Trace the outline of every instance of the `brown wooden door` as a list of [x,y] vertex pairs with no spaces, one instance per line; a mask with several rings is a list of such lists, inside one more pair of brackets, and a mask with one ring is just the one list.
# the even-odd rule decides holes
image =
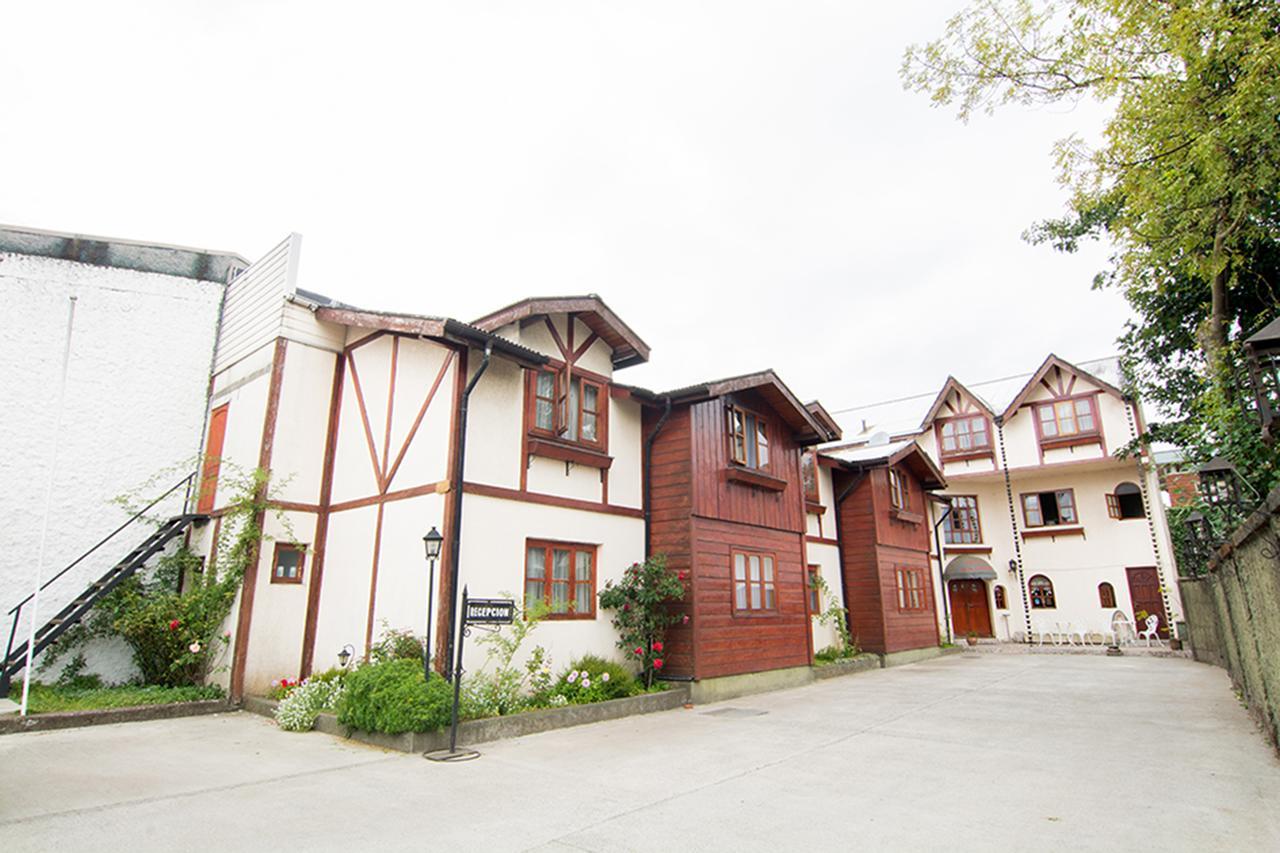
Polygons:
[[227,422],[228,404],[224,405],[212,411],[209,423],[206,450],[203,461],[197,512],[209,514],[213,509]]
[[1139,619],[1137,614],[1141,611],[1158,615],[1160,619],[1158,632],[1161,638],[1169,638],[1168,621],[1164,606],[1157,570],[1153,567],[1126,568],[1133,616],[1136,630],[1145,630],[1145,619]]
[[991,619],[985,582],[980,580],[964,579],[949,580],[948,586],[954,636],[960,638],[967,636],[970,632],[980,637],[992,637]]

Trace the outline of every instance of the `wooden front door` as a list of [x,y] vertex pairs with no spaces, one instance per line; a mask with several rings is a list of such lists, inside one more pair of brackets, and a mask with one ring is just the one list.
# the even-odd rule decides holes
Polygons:
[[980,637],[993,637],[986,586],[984,581],[972,579],[955,579],[948,582],[949,598],[954,636],[960,638],[967,636],[970,632]]
[[1167,616],[1164,607],[1157,570],[1153,567],[1126,568],[1134,623],[1137,630],[1145,630],[1145,620],[1138,617],[1138,613],[1142,611],[1159,616],[1159,637],[1168,639],[1169,633]]

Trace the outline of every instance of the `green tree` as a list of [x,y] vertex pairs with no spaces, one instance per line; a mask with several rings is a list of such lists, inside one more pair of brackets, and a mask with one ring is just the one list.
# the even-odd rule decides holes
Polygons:
[[928,94],[937,105],[955,105],[961,118],[1005,104],[1051,104],[1093,97],[1113,108],[1098,146],[1090,149],[1077,135],[1056,143],[1059,180],[1070,192],[1068,215],[1037,224],[1024,236],[1072,252],[1083,238],[1107,236],[1115,248],[1110,267],[1097,276],[1095,285],[1120,287],[1138,316],[1119,341],[1136,389],[1170,417],[1151,433],[1191,449],[1195,457],[1223,447],[1260,488],[1275,483],[1276,455],[1251,437],[1257,430],[1244,398],[1237,342],[1275,312],[1280,236],[1280,5],[1271,0],[1074,0],[1068,2],[982,1],[951,18],[941,39],[908,48],[902,70],[905,87]]

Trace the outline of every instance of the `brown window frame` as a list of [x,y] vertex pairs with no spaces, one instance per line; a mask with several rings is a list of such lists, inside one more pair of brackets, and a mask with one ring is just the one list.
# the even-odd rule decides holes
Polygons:
[[[772,469],[771,443],[769,419],[752,410],[735,403],[728,403],[725,408],[729,458],[731,462],[748,469],[767,472]],[[739,431],[734,417],[735,413],[741,416],[742,431]],[[741,437],[742,452],[739,454],[739,437]]]
[[[1101,427],[1099,413],[1095,394],[1085,394],[1033,403],[1033,414],[1035,419],[1037,434],[1041,443],[1046,444],[1083,438],[1092,438],[1100,436]],[[1089,410],[1088,415],[1092,421],[1092,427],[1088,429],[1079,429],[1080,412],[1077,404],[1082,402],[1086,404]],[[1066,418],[1061,415],[1058,407],[1070,403],[1071,431],[1063,431],[1063,424]],[[1051,422],[1055,431],[1051,435],[1046,433],[1045,424]],[[1052,415],[1052,419],[1047,422],[1043,414],[1047,409]]]
[[1098,584],[1098,590],[1100,607],[1106,609],[1114,609],[1117,607],[1115,589],[1113,585],[1109,582],[1104,581]]
[[[949,499],[951,503],[951,511],[944,518],[943,530],[944,536],[944,543],[948,545],[968,545],[979,544],[983,543],[980,515],[978,505],[978,499],[976,495],[950,495]],[[957,501],[971,501],[973,505],[964,511],[972,515],[972,530],[956,531],[952,520],[961,517],[956,511]],[[953,535],[958,532],[967,533],[970,538],[957,537]]]
[[895,510],[910,511],[910,493],[909,482],[903,473],[896,467],[889,467],[888,472],[890,506]]
[[[1020,498],[1023,513],[1024,527],[1029,528],[1036,528],[1080,525],[1077,501],[1076,502],[1073,488],[1021,493]],[[1044,509],[1040,497],[1047,494],[1054,495],[1059,520],[1048,524],[1044,519]],[[1068,521],[1062,520],[1062,503],[1059,496],[1064,494],[1070,496],[1069,505],[1073,518]],[[1032,523],[1028,498],[1036,498],[1036,512],[1041,520]]]
[[[1141,492],[1141,488],[1136,484],[1130,481],[1126,481],[1118,484],[1115,491],[1105,495],[1109,517],[1118,520],[1133,520],[1146,518],[1146,511]],[[1122,500],[1136,495],[1138,501],[1137,506],[1138,514],[1126,514],[1126,501]],[[1126,486],[1131,487],[1132,491],[1120,492]],[[1132,507],[1132,501],[1128,504]]]
[[[776,552],[751,550],[733,547],[730,551],[730,592],[733,616],[770,616],[779,614],[780,605],[777,587],[778,583],[778,561]],[[750,576],[750,560],[753,556],[760,559],[759,580],[752,580]],[[755,587],[759,587],[761,607],[753,607],[751,593]],[[738,556],[744,557],[744,575],[740,581],[736,571]],[[739,607],[737,594],[740,583],[745,593],[743,606]],[[771,562],[772,579],[766,578],[766,559]],[[769,592],[772,592],[772,606],[768,606]]]
[[[941,459],[969,458],[994,455],[994,444],[992,438],[992,425],[990,419],[984,415],[967,414],[937,420],[935,424],[937,445]],[[969,428],[964,434],[970,438],[970,447],[964,448],[960,447],[960,433],[954,429],[951,436],[946,435],[947,427],[954,427],[962,423]],[[974,445],[971,438],[978,433],[974,428],[975,422],[981,425],[980,431],[985,437],[985,442],[981,445]],[[950,438],[955,446],[950,449],[946,449],[946,442]]]
[[[589,448],[603,452],[608,445],[608,414],[610,394],[610,383],[606,378],[578,370],[568,371],[566,367],[553,362],[546,367],[526,370],[526,403],[525,410],[526,432],[530,435],[574,446]],[[539,401],[551,403],[552,423],[550,428],[540,425],[538,418],[538,405]],[[538,380],[542,374],[553,375],[552,397],[539,394]],[[583,439],[583,428],[587,414],[595,417],[595,439]],[[585,409],[587,394],[585,390],[590,387],[595,389],[597,409],[593,411]],[[574,397],[570,390],[577,385],[577,404],[573,413],[569,412],[569,401]],[[572,430],[568,421],[573,417]]]
[[993,588],[993,596],[996,609],[1000,610],[1004,610],[1008,609],[1007,604],[1007,595],[1005,587],[1001,584],[996,584]]
[[821,590],[813,582],[814,578],[821,578],[821,566],[817,564],[809,564],[806,568],[806,573],[808,601],[811,615],[816,615],[822,612]]
[[[1028,600],[1032,610],[1056,609],[1056,596],[1052,580],[1042,573],[1037,573],[1029,578],[1027,582],[1028,590]],[[1039,603],[1037,603],[1037,593],[1034,585],[1037,579],[1043,580],[1044,584],[1039,595]]]
[[[274,548],[270,579],[271,584],[302,584],[305,573],[307,546],[299,543],[276,542]],[[280,564],[280,557],[282,552],[298,552],[299,558],[296,577],[281,576],[278,571]]]
[[[897,593],[897,608],[899,612],[919,612],[929,610],[930,605],[928,591],[928,585],[925,578],[925,570],[917,567],[896,567],[895,574]],[[907,581],[915,581],[912,583],[904,583]]]
[[[543,584],[542,600],[548,609],[543,618],[557,620],[595,620],[597,613],[598,544],[534,538],[526,538],[525,543],[523,576],[524,580],[523,593],[526,611],[529,605],[529,586],[531,582]],[[552,611],[554,552],[557,550],[569,551],[571,559],[568,576],[567,609],[563,611]],[[533,549],[542,549],[544,554],[543,575],[540,579],[529,577],[529,554]],[[590,579],[578,580],[578,557],[582,552],[589,552],[591,563]],[[590,593],[588,597],[590,608],[589,612],[583,612],[576,609],[578,586],[589,583]]]

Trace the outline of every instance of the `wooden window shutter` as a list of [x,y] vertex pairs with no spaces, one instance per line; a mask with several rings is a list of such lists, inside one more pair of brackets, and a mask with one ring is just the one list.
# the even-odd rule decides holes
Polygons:
[[1119,499],[1116,494],[1109,493],[1105,496],[1107,504],[1108,514],[1111,518],[1119,519],[1122,518]]

